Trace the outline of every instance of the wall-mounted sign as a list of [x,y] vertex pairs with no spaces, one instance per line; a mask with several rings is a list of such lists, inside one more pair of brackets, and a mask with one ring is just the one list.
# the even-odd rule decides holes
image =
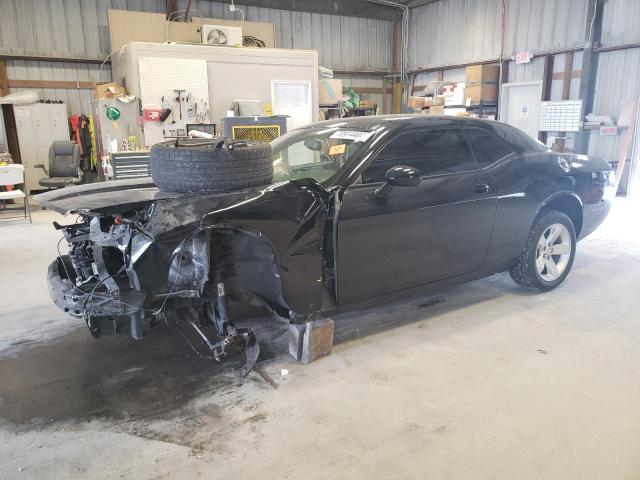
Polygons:
[[516,54],[515,59],[516,64],[521,64],[530,62],[532,58],[532,54],[530,52],[526,51],[524,52],[520,52]]
[[618,132],[618,130],[617,126],[601,126],[599,130],[600,135],[603,136],[616,136]]

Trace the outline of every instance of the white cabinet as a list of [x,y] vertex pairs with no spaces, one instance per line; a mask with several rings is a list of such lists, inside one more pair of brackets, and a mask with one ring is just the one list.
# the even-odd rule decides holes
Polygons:
[[26,191],[41,189],[38,183],[40,179],[47,176],[41,168],[35,168],[35,165],[44,164],[48,169],[48,161],[49,149],[54,140],[69,140],[70,136],[68,124],[66,105],[62,104],[53,104],[35,103],[37,104],[15,106],[14,110],[21,158],[25,169]]

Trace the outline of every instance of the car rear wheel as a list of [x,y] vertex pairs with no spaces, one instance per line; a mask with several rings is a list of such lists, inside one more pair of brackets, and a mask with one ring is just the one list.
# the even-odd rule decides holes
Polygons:
[[576,237],[574,225],[567,215],[558,211],[545,211],[538,215],[531,230],[522,253],[510,271],[510,275],[517,284],[529,288],[541,291],[549,291],[561,284],[568,275],[574,261],[576,245]]

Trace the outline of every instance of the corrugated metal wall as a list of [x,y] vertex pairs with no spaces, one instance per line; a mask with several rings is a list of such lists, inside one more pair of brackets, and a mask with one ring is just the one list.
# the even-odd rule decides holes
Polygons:
[[443,0],[410,10],[408,64],[410,69],[424,68],[436,66],[460,64],[499,57],[499,27],[500,9],[499,0]]
[[[601,53],[599,58],[598,73],[596,81],[596,91],[594,101],[594,112],[601,114],[608,114],[617,119],[626,100],[640,100],[640,48],[630,49],[630,50]],[[590,152],[610,160],[616,160],[618,151],[621,147],[623,137],[626,131],[621,131],[617,137],[601,136],[596,133],[590,135]]]
[[[165,11],[165,0],[3,0],[0,15],[0,52],[5,54],[38,55],[103,59],[110,51],[107,10],[111,8],[160,13]],[[246,13],[246,20],[274,23],[276,30],[276,45],[280,48],[318,49],[320,64],[334,69],[366,71],[389,71],[392,67],[393,22],[381,20],[290,11],[238,5]],[[98,75],[99,66],[38,61],[8,60],[7,65],[9,79],[39,80],[110,81],[109,65]],[[91,94],[90,90],[66,89],[40,90],[42,98],[60,99],[67,103],[72,113],[90,112]],[[193,0],[191,8],[209,18],[240,18],[240,14],[228,12],[225,4],[206,0]],[[382,87],[382,80],[379,76],[374,81],[377,87]]]
[[[594,109],[595,113],[610,114],[617,118],[625,100],[640,100],[640,48],[619,51],[604,52],[599,55],[599,61],[594,102]],[[602,45],[616,45],[640,42],[640,1],[634,0],[609,0],[605,5],[603,16]],[[617,137],[602,136],[595,134],[590,135],[590,152],[608,159],[617,159],[618,150],[621,146],[624,132],[620,132]]]
[[[111,80],[111,72],[108,65],[99,73],[101,65],[25,60],[7,60],[7,74],[9,79],[32,80],[94,81],[101,82],[107,82]],[[92,90],[86,89],[38,89],[40,99],[60,100],[67,104],[69,113],[91,113]],[[12,93],[26,89],[21,88],[11,88]]]
[[[500,51],[501,0],[443,0],[410,10],[409,69],[415,69],[460,64],[497,59]],[[528,50],[533,52],[555,50],[582,45],[587,12],[587,0],[509,0],[507,4],[505,36],[505,55],[511,55],[520,51]]]
[[[3,0],[0,15],[0,52],[5,53],[103,58],[110,50],[107,11],[111,8],[163,13],[166,0]],[[278,46],[286,48],[310,48],[318,50],[321,64],[337,69],[391,70],[393,22],[241,6],[245,11],[247,20],[273,22],[276,27]],[[495,59],[499,54],[501,0],[443,0],[410,10],[409,68],[445,66]],[[588,0],[508,0],[505,51],[510,55],[523,50],[538,52],[581,46],[583,42]],[[601,53],[594,111],[618,115],[623,100],[640,97],[640,49]],[[109,81],[109,66],[98,76],[99,65],[13,60],[7,62],[9,79],[88,80]],[[609,45],[640,42],[640,0],[608,0],[604,5],[602,44]],[[41,90],[43,98],[61,99],[69,105],[72,112],[89,112],[91,91],[72,89]],[[534,59],[532,63],[524,65],[511,64],[509,81],[542,80],[542,59]],[[191,5],[205,17],[232,18],[223,3],[194,0]],[[591,146],[595,153],[611,158],[616,152],[616,138],[592,135]],[[382,87],[381,77],[342,76],[345,86]],[[445,70],[445,79],[461,80],[462,69]],[[423,85],[436,74],[423,72],[416,80],[416,85]],[[571,98],[577,97],[580,79],[572,79]],[[573,70],[581,69],[581,52],[575,52]],[[559,81],[552,82],[552,99],[559,98]],[[561,71],[564,56],[556,55],[554,71]],[[382,104],[382,95],[370,95],[377,103]]]
[[602,40],[603,45],[613,45],[640,42],[640,1],[634,0],[608,0],[605,4],[603,15]]
[[[499,53],[501,0],[443,0],[411,10],[409,56],[410,69],[437,67],[498,59]],[[581,48],[584,42],[588,0],[508,0],[507,17],[505,33],[505,53],[509,56],[521,51],[550,52],[570,48]],[[625,100],[640,100],[640,48],[630,50],[600,53],[593,112],[618,116]],[[604,3],[602,37],[602,44],[606,46],[640,42],[640,0],[608,0]],[[543,81],[544,58],[534,58],[531,63],[518,65],[511,61],[508,82]],[[596,133],[591,134],[590,152],[614,160],[622,143],[623,131],[616,137],[601,136]],[[562,80],[553,80],[551,87],[551,100],[561,100]],[[435,72],[423,72],[416,77],[415,86],[423,85],[436,77]],[[569,99],[577,99],[579,95],[580,78],[572,78]],[[554,73],[563,71],[565,58],[563,53],[554,56]],[[461,81],[460,69],[444,70],[445,78]],[[572,70],[581,70],[582,52],[577,50],[574,54]],[[574,135],[568,134],[569,145]]]
[[[512,55],[518,52],[525,51],[537,52],[542,51],[550,51],[583,45],[588,4],[586,0],[509,0],[507,4],[506,18],[505,49],[506,55]],[[499,25],[497,21],[496,26],[499,30]]]

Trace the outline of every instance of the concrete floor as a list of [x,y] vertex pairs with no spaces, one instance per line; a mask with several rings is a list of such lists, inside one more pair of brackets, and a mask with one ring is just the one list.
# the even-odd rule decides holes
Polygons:
[[[227,367],[196,356],[173,331],[162,327],[140,343],[123,337],[93,340],[80,322],[57,311],[46,293],[45,268],[56,251],[57,236],[49,224],[57,215],[36,210],[33,225],[1,224],[0,303],[3,307],[0,341],[0,478],[166,479],[185,478],[369,479],[410,478],[459,479],[640,479],[640,240],[636,205],[619,200],[603,228],[580,244],[573,271],[561,289],[540,296],[518,289],[505,274],[374,310],[336,317],[339,343],[330,357],[305,367],[274,351],[241,385],[229,375]],[[388,321],[391,326],[381,331],[380,322]]]

